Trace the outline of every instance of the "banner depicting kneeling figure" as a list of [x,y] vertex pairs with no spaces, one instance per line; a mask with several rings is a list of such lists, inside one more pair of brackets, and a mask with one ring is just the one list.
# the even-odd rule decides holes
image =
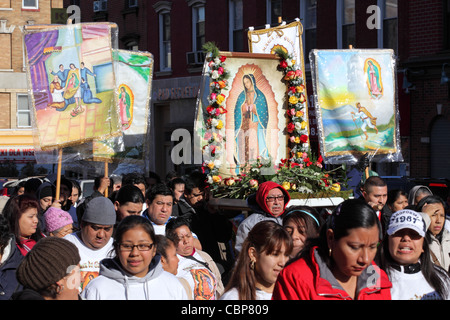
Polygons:
[[399,131],[399,117],[396,88],[396,66],[393,51],[389,49],[351,49],[349,50],[312,50],[310,56],[316,113],[318,121],[320,149],[325,162],[330,163],[356,163],[363,154],[370,153],[375,157],[371,161],[380,162],[390,162],[403,161],[401,154]]
[[40,148],[45,151],[69,146],[78,145],[96,139],[104,139],[122,134],[115,99],[115,85],[111,41],[111,29],[116,28],[115,24],[105,23],[85,23],[87,24],[39,26],[35,28],[26,28],[24,32],[24,40],[26,52],[27,74],[32,105],[33,118],[33,133]]

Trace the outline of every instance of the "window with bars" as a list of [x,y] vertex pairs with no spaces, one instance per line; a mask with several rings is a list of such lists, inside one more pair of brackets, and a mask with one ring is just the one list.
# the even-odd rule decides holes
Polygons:
[[171,70],[172,67],[171,62],[171,31],[170,33],[171,24],[170,11],[166,11],[159,14],[159,18],[160,22],[160,70],[162,71],[166,70]]

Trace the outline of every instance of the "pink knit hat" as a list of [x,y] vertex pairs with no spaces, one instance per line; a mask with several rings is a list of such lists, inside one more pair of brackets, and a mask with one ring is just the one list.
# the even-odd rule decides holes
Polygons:
[[68,212],[65,211],[61,209],[53,207],[51,207],[45,212],[44,217],[46,226],[46,230],[49,232],[53,232],[67,225],[72,224],[73,224],[73,220]]

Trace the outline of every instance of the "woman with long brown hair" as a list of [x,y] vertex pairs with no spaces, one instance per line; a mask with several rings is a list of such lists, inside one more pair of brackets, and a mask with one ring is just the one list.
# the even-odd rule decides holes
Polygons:
[[288,260],[293,247],[292,240],[288,232],[280,225],[272,221],[261,221],[252,228],[244,242],[238,257],[236,264],[224,293],[220,299],[223,300],[270,300],[272,295],[273,289],[278,275]]

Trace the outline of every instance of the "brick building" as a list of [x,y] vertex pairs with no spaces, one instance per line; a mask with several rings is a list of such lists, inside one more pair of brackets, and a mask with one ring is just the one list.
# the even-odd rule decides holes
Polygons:
[[[192,132],[198,88],[200,84],[203,59],[201,45],[208,41],[213,41],[224,51],[248,51],[247,32],[250,25],[258,29],[268,24],[275,26],[280,16],[286,23],[300,17],[304,28],[303,42],[306,54],[312,49],[346,49],[350,44],[355,48],[394,48],[397,58],[398,99],[400,114],[400,131],[404,163],[374,164],[374,169],[381,175],[410,175],[414,177],[450,177],[449,151],[450,139],[446,139],[450,130],[449,91],[448,83],[441,84],[442,71],[450,75],[450,0],[236,0],[219,0],[215,1],[197,0],[119,0],[83,1],[65,0],[64,5],[75,4],[81,6],[82,22],[108,20],[119,24],[119,47],[150,51],[155,57],[152,105],[151,103],[153,153],[158,156],[153,159],[152,168],[162,175],[174,168],[170,158],[170,150],[176,142],[170,141],[173,129],[184,128]],[[312,94],[308,54],[305,58],[308,94]],[[312,147],[317,148],[317,140],[311,131]]]
[[33,160],[33,142],[27,85],[22,32],[24,26],[32,24],[52,24],[52,11],[54,15],[57,8],[63,9],[63,0],[26,0],[22,1],[8,0],[0,0],[0,41],[2,48],[0,55],[0,161],[20,159],[16,162],[21,162]]

